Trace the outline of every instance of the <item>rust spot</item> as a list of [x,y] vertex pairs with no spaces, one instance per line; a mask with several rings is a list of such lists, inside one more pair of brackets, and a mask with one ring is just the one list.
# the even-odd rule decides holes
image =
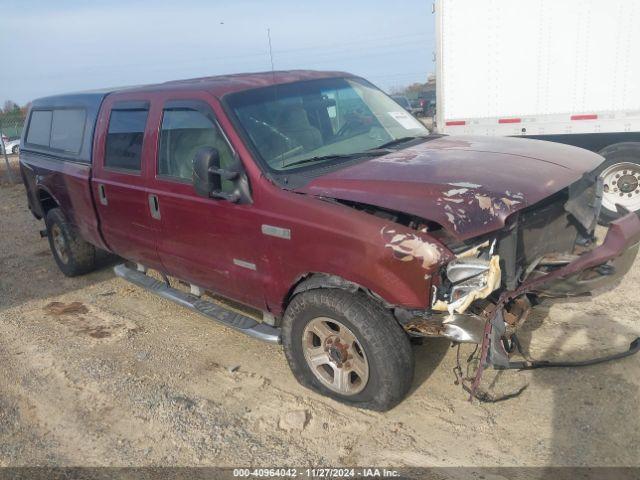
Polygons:
[[87,307],[80,302],[62,303],[64,302],[51,302],[45,306],[44,309],[47,313],[58,316],[63,315],[80,314],[84,314],[88,313]]
[[406,331],[420,334],[430,336],[440,336],[444,334],[446,327],[440,322],[436,322],[430,321],[426,319],[420,318],[416,318],[404,324],[403,326]]
[[514,301],[504,309],[504,319],[507,324],[511,326],[519,326],[525,322],[531,310],[531,304],[526,297],[520,297]]

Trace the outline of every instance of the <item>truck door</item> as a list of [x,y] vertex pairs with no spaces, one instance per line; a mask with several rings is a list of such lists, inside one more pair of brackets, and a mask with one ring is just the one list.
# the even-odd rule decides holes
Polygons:
[[[155,177],[150,182],[150,193],[157,195],[159,212],[156,222],[161,225],[161,234],[158,240],[158,252],[166,272],[181,279],[258,308],[264,308],[263,272],[258,269],[260,246],[255,244],[256,232],[260,232],[261,223],[252,205],[241,205],[218,199],[204,198],[196,194],[192,185],[193,159],[197,151],[205,146],[218,149],[223,167],[233,161],[235,153],[219,125],[212,108],[206,101],[197,99],[173,100],[167,99],[160,114],[158,148]],[[232,190],[230,181],[226,188]]]
[[107,245],[112,251],[128,260],[135,261],[152,268],[162,268],[157,252],[156,242],[159,229],[157,223],[153,222],[150,213],[151,200],[147,192],[148,166],[154,162],[147,159],[154,157],[155,149],[154,141],[157,137],[148,123],[150,100],[137,95],[134,99],[123,95],[112,98],[107,98],[101,111],[96,129],[96,138],[94,144],[94,168],[92,180],[92,187],[102,235]]

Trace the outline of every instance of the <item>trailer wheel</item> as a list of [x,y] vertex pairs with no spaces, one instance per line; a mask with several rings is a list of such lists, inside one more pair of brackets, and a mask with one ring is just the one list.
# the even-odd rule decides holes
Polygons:
[[362,292],[352,293],[343,290],[320,288],[300,293],[293,298],[286,311],[283,321],[282,329],[285,354],[294,376],[304,386],[342,402],[358,407],[382,411],[390,409],[404,398],[412,383],[414,368],[413,354],[408,337],[389,312],[374,302]]
[[60,208],[52,208],[46,214],[45,221],[50,248],[53,256],[60,270],[68,277],[73,277],[87,273],[95,269],[96,261],[96,250],[94,246],[82,239],[75,227],[68,223]]
[[616,203],[631,211],[640,212],[640,143],[634,142],[626,142],[608,146],[598,153],[606,159],[601,166],[599,174],[603,179],[603,198],[600,219],[600,223],[607,224],[620,216],[617,211]]

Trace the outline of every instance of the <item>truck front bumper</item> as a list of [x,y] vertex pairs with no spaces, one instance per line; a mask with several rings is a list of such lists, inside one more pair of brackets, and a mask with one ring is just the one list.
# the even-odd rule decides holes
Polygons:
[[567,297],[587,294],[599,289],[610,287],[617,283],[631,267],[640,246],[640,218],[633,212],[611,223],[603,243],[592,250],[584,253],[571,262],[547,273],[528,279],[515,289],[503,292],[494,306],[481,314],[466,312],[462,313],[418,314],[400,322],[406,331],[413,336],[436,337],[444,337],[458,343],[482,343],[485,336],[487,323],[495,320],[495,315],[499,314],[502,321],[495,322],[498,327],[493,333],[499,332],[498,339],[506,333],[502,313],[503,308],[510,302],[527,293],[548,297]]
[[592,250],[584,253],[573,261],[544,275],[532,278],[524,282],[515,290],[504,292],[500,298],[502,303],[515,298],[521,294],[530,292],[546,296],[559,297],[581,295],[616,284],[631,267],[640,246],[640,218],[633,212],[611,222],[603,243]]

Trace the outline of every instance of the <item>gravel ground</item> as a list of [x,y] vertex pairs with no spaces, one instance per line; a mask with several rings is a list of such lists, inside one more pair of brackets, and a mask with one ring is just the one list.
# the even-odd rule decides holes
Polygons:
[[[42,225],[29,214],[22,185],[0,185],[0,466],[37,465],[155,465],[276,466],[289,465],[488,466],[605,465],[636,466],[640,464],[640,421],[639,416],[640,356],[582,369],[552,369],[523,372],[486,372],[484,387],[503,394],[527,388],[516,397],[497,403],[468,403],[466,394],[454,382],[455,351],[445,341],[433,340],[415,347],[417,374],[410,397],[390,412],[376,413],[349,408],[301,388],[290,373],[280,348],[248,338],[115,278],[109,265],[85,277],[70,279],[58,272],[45,241],[37,236]],[[533,357],[582,359],[627,348],[630,341],[640,334],[639,309],[640,268],[636,264],[623,283],[615,290],[586,301],[558,304],[537,311],[521,336]]]

